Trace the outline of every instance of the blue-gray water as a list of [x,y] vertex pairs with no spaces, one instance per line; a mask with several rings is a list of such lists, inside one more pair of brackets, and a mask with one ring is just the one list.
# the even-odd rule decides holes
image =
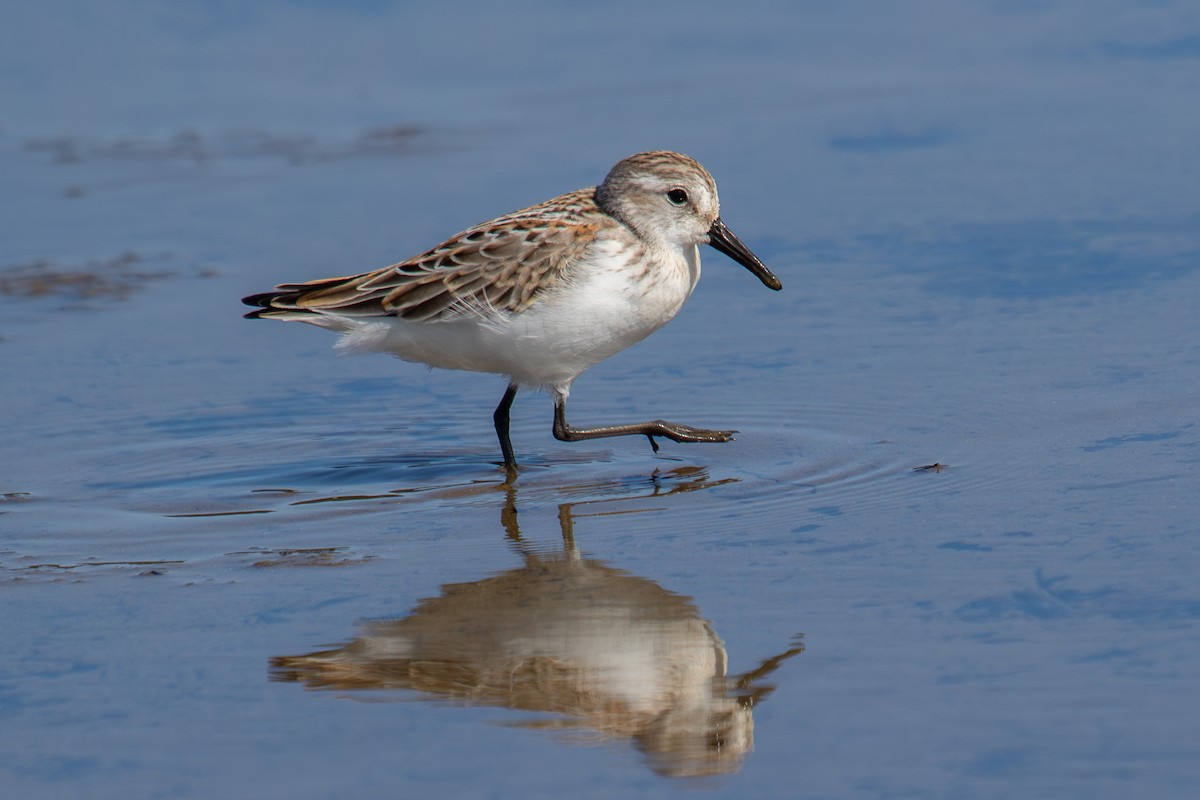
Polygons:
[[[415,5],[379,2],[115,2],[9,3],[0,12],[0,564],[0,788],[4,797],[644,797],[1187,798],[1200,778],[1200,312],[1200,11],[1188,2],[786,3]],[[619,157],[654,147],[687,151],[717,175],[725,220],[785,282],[777,295],[713,250],[698,289],[677,321],[577,381],[571,415],[578,425],[658,417],[741,432],[731,445],[649,445],[638,437],[563,445],[551,437],[548,398],[522,393],[514,409],[513,440],[528,469],[506,489],[490,419],[503,379],[427,370],[381,357],[337,358],[324,331],[241,319],[238,298],[278,283],[368,270],[409,256],[478,221],[598,180]]]

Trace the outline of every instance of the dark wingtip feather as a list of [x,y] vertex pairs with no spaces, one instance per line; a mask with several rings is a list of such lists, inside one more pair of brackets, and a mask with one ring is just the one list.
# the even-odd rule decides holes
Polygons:
[[310,316],[310,312],[303,309],[289,307],[290,301],[296,297],[296,291],[277,291],[255,294],[242,298],[242,302],[247,305],[256,307],[256,310],[243,315],[247,319],[291,319]]
[[288,301],[294,299],[296,293],[292,291],[277,291],[256,294],[242,298],[242,302],[257,309],[244,315],[245,319],[292,319],[310,316],[311,312],[302,309],[288,307]]
[[284,294],[276,291],[251,295],[246,297],[242,298],[241,302],[246,305],[267,308],[271,307],[272,301]]
[[250,319],[270,319],[293,320],[307,320],[321,315],[301,309],[284,309],[273,307],[265,307],[245,314],[243,318]]

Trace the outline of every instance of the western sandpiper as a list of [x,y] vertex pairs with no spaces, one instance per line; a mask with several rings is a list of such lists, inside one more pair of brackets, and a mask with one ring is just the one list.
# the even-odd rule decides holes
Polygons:
[[657,453],[656,436],[679,442],[726,442],[735,431],[704,429],[662,421],[584,428],[569,426],[564,411],[572,382],[585,370],[648,336],[674,317],[697,284],[701,270],[698,245],[707,243],[745,267],[773,291],[782,288],[779,279],[721,222],[716,184],[708,171],[690,157],[669,150],[636,154],[617,163],[599,186],[575,191],[475,226],[407,261],[366,273],[277,286],[274,291],[245,297],[243,302],[259,309],[245,316],[305,322],[343,334],[336,348],[343,352],[382,352],[436,367],[507,375],[509,384],[493,416],[506,467],[511,472],[517,465],[509,434],[509,411],[519,387],[544,388],[552,393],[555,407],[553,435],[564,442],[627,435],[646,435]]

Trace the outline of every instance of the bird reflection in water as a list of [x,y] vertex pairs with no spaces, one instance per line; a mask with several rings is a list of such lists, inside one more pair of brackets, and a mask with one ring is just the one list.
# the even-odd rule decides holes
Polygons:
[[[363,623],[359,637],[342,647],[304,655],[272,658],[272,680],[300,682],[313,689],[356,690],[413,690],[433,697],[552,715],[523,724],[528,727],[590,731],[598,740],[630,739],[657,773],[678,778],[735,772],[753,746],[753,708],[774,690],[764,679],[803,648],[798,640],[748,673],[728,676],[726,647],[689,598],[580,554],[573,537],[576,502],[558,506],[564,550],[556,554],[537,553],[525,543],[517,519],[516,488],[510,485],[501,519],[507,535],[524,558],[524,566],[482,580],[445,585],[439,597],[422,600],[406,618]],[[671,491],[688,491],[714,485],[701,470],[688,469]]]

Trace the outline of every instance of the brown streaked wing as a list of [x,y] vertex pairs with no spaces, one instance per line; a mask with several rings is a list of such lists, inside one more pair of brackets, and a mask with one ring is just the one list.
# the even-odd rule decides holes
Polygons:
[[596,235],[600,225],[564,219],[535,220],[512,219],[504,223],[473,229],[414,259],[361,275],[278,287],[297,292],[287,305],[295,308],[360,316],[391,315],[415,321],[444,319],[470,308],[490,308],[518,313],[531,306],[538,294],[556,284],[568,266],[580,258]]

